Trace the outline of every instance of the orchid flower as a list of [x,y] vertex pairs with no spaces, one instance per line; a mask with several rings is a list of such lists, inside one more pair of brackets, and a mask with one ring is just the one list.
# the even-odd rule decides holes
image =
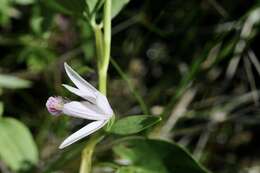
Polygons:
[[46,107],[51,114],[55,116],[62,114],[84,119],[93,120],[93,121],[82,128],[65,139],[59,147],[60,149],[64,148],[81,139],[93,133],[103,127],[109,120],[113,115],[113,111],[106,97],[95,88],[78,74],[66,63],[64,64],[65,70],[68,76],[75,85],[77,87],[68,86],[70,85],[63,84],[64,87],[74,94],[79,96],[85,100],[83,101],[70,101],[66,100],[59,96],[55,97],[49,97],[46,103]]

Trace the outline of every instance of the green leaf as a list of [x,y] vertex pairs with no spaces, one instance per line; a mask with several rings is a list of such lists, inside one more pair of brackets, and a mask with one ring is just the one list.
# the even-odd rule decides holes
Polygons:
[[145,115],[138,115],[134,116],[129,116],[125,118],[123,118],[115,122],[115,123],[108,132],[121,135],[126,135],[133,134],[137,133],[155,124],[161,120],[161,118],[160,117]]
[[36,145],[29,130],[28,129],[24,124],[12,118],[1,118],[0,121],[0,156],[1,160],[13,170],[15,171],[28,169],[30,166],[36,164],[38,161],[38,153]]
[[209,171],[207,170],[195,160],[192,157],[187,151],[177,144],[164,141],[160,140],[142,139],[128,139],[113,148],[114,152],[123,160],[127,160],[131,164],[128,166],[133,166],[141,168],[151,173],[169,173],[173,172],[180,173],[208,173]]
[[0,87],[13,89],[26,88],[30,87],[31,86],[31,82],[23,79],[18,78],[14,76],[8,75],[0,74]]
[[10,21],[11,13],[12,9],[13,9],[9,1],[10,0],[1,0],[0,3],[0,24],[3,25],[8,25]]
[[124,160],[127,163],[131,163],[127,166],[131,166],[131,168],[125,168],[126,170],[131,169],[135,169],[132,167],[137,167],[142,169],[144,171],[142,172],[151,173],[159,173],[157,172],[164,173],[168,173],[167,169],[160,157],[156,156],[160,154],[161,153],[155,153],[157,152],[152,150],[145,142],[141,141],[140,146],[136,143],[138,141],[128,140],[128,141],[120,144],[113,148],[114,152],[118,155],[120,159]]
[[111,14],[112,18],[116,17],[126,4],[129,3],[130,0],[112,0],[112,7],[111,11],[112,10]]
[[78,0],[74,1],[68,0],[46,0],[42,2],[44,3],[48,6],[54,10],[58,11],[65,14],[77,16],[83,16],[83,13],[86,7],[86,5],[85,0]]
[[92,13],[96,6],[99,1],[100,0],[86,0],[86,3],[88,7],[90,13]]

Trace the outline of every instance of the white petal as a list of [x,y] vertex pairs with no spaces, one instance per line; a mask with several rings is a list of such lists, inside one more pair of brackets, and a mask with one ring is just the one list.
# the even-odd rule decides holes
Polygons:
[[93,133],[104,126],[107,122],[108,121],[95,121],[93,122],[92,122],[82,128],[65,139],[61,145],[59,147],[60,149],[64,148],[81,139]]
[[65,84],[62,85],[68,90],[76,95],[77,95],[93,103],[96,103],[96,95],[92,92],[81,92],[83,91],[78,89]]
[[113,115],[113,111],[108,101],[106,96],[105,96],[100,93],[99,93],[96,100],[96,103],[99,108],[103,110],[102,111],[106,114],[104,115],[108,115],[109,117]]
[[98,92],[92,85],[85,80],[77,73],[66,63],[64,63],[65,70],[67,74],[71,80],[78,88],[84,92],[88,93],[91,92],[95,93]]
[[63,110],[62,110],[64,114],[80,118],[92,120],[105,120],[109,119],[101,109],[94,104],[90,103],[85,101],[85,102],[72,101],[72,102],[65,103],[63,106]]

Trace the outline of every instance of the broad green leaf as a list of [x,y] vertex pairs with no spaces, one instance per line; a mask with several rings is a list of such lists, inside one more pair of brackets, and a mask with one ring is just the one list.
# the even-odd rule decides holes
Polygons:
[[111,127],[112,128],[108,131],[115,134],[124,135],[134,134],[139,132],[155,124],[161,120],[161,118],[160,117],[145,115],[138,115],[134,116],[129,116],[125,118],[123,118],[115,122],[115,124]]
[[86,5],[85,0],[77,0],[73,1],[69,0],[46,0],[42,2],[44,3],[51,8],[60,12],[63,13],[70,15],[79,16],[83,16],[83,13],[86,7]]
[[27,88],[31,86],[31,82],[23,79],[21,79],[17,77],[9,75],[0,74],[0,87],[5,88],[16,89],[23,88]]
[[15,171],[28,169],[30,166],[36,164],[38,161],[38,153],[36,145],[29,130],[28,129],[24,124],[12,118],[1,118],[0,121],[0,159],[8,166],[13,170]]
[[113,149],[117,156],[125,162],[131,164],[127,165],[132,167],[131,168],[125,168],[126,170],[131,169],[129,170],[133,169],[133,167],[137,167],[142,168],[143,172],[150,173],[159,173],[157,172],[164,173],[168,173],[166,167],[163,162],[157,155],[161,154],[156,152],[149,148],[146,148],[147,144],[142,141],[141,140],[140,146],[135,146],[138,145],[135,141],[130,140],[132,141],[125,142],[120,144],[113,148]]
[[88,7],[90,13],[92,13],[96,6],[99,1],[100,0],[86,0],[86,3]]
[[126,160],[130,163],[129,166],[133,166],[141,168],[151,173],[169,173],[173,172],[180,173],[208,173],[209,171],[207,170],[196,161],[192,157],[187,151],[177,144],[164,141],[160,140],[142,139],[128,139],[113,148],[114,151],[121,159]]
[[112,0],[112,7],[111,11],[112,10],[111,14],[112,18],[116,17],[126,4],[129,3],[130,0]]

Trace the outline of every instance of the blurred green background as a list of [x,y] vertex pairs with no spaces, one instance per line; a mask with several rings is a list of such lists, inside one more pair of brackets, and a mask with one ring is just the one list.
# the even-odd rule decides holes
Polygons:
[[[169,138],[187,148],[193,155],[199,161],[213,172],[220,173],[260,173],[260,139],[259,79],[260,72],[259,47],[259,36],[260,6],[259,1],[239,0],[235,1],[229,0],[191,0],[187,1],[177,0],[163,0],[159,1],[151,0],[131,0],[113,20],[112,37],[112,59],[109,69],[108,96],[114,110],[118,116],[143,114],[162,115],[162,122],[149,132],[151,136],[161,138]],[[58,150],[58,145],[66,136],[86,123],[82,120],[65,117],[57,118],[50,116],[45,107],[45,102],[50,95],[61,95],[73,98],[60,84],[69,82],[64,72],[63,65],[65,61],[95,86],[97,86],[95,43],[93,32],[88,23],[76,14],[70,14],[66,8],[59,8],[52,0],[0,0],[0,92],[1,96],[0,113],[3,117],[0,121],[0,172],[6,173],[13,172],[77,172],[80,160],[80,152],[84,144],[84,140],[65,150]],[[97,150],[97,161],[118,159],[104,141]],[[55,0],[70,9],[82,7],[80,3],[72,5],[67,1]],[[24,158],[30,161],[25,163]]]

